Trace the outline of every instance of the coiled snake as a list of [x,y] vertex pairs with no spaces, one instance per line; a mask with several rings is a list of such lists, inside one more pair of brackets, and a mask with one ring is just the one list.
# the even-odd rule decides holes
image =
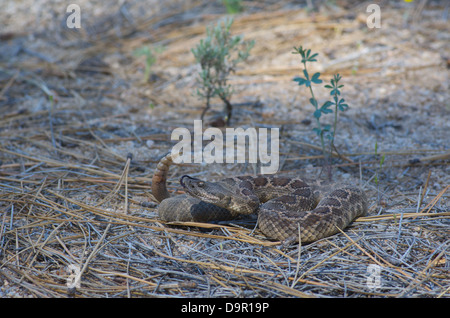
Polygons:
[[258,227],[267,237],[277,240],[289,240],[298,241],[300,236],[302,243],[309,243],[334,234],[348,226],[355,218],[366,215],[367,209],[367,201],[365,193],[359,188],[354,186],[309,184],[299,178],[263,175],[226,178],[218,182],[209,182],[184,175],[180,181],[187,194],[170,197],[166,187],[166,179],[169,168],[173,161],[170,153],[160,161],[152,179],[152,191],[154,196],[160,203],[158,210],[159,218],[165,221],[198,222],[208,222],[216,220],[230,220],[241,214],[258,213]]

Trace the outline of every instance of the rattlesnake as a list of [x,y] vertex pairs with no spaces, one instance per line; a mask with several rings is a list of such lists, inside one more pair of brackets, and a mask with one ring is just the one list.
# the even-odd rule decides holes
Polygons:
[[181,178],[180,183],[188,194],[171,197],[166,188],[166,179],[169,168],[173,161],[172,157],[169,153],[159,163],[152,180],[152,191],[154,196],[160,203],[158,210],[159,218],[165,221],[198,222],[208,222],[216,220],[229,220],[235,218],[240,214],[258,213],[258,227],[267,237],[277,240],[289,240],[298,241],[299,236],[302,243],[309,243],[334,234],[345,228],[357,217],[366,215],[367,209],[367,201],[365,193],[359,188],[354,186],[334,185],[324,185],[317,182],[309,184],[299,178],[292,178],[273,175],[244,176],[227,178],[217,182],[208,182],[185,175]]

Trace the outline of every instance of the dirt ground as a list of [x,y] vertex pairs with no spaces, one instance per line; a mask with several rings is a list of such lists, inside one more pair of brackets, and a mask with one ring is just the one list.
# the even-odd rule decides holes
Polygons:
[[[195,95],[199,68],[191,51],[205,36],[205,28],[228,15],[222,1],[135,1],[76,1],[81,10],[81,29],[67,28],[67,1],[0,1],[0,253],[0,297],[323,297],[450,297],[450,107],[449,72],[450,58],[449,5],[447,1],[243,1],[244,12],[233,15],[232,32],[256,43],[247,62],[240,64],[229,79],[235,91],[231,100],[234,105],[230,127],[280,128],[280,174],[313,178],[331,177],[334,182],[357,182],[363,187],[369,198],[369,215],[356,220],[345,232],[307,245],[284,246],[267,238],[255,228],[255,221],[241,220],[216,224],[166,224],[158,219],[150,182],[157,163],[175,144],[170,135],[176,127],[193,128],[193,121],[199,118],[205,103]],[[312,130],[315,126],[309,91],[292,80],[303,73],[299,56],[292,54],[293,47],[301,45],[318,53],[318,61],[309,65],[327,83],[336,72],[343,76],[342,94],[350,108],[339,115],[335,145],[340,155],[334,157],[325,169],[319,139]],[[178,178],[185,173],[213,181],[231,175],[258,173],[258,167],[252,164],[192,164],[171,167],[168,182],[169,192],[182,193]],[[159,48],[149,81],[144,80],[145,58],[132,53],[145,46]],[[381,8],[381,28],[369,28],[367,6],[376,2]],[[220,100],[215,98],[202,128],[207,128],[224,109]],[[320,102],[327,100],[330,91],[318,84],[313,91]],[[334,116],[326,115],[323,122],[331,124]],[[79,285],[74,287],[74,277],[80,277]]]

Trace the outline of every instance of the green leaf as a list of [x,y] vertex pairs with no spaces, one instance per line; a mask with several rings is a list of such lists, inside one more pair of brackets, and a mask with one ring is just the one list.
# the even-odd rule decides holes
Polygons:
[[341,94],[339,90],[338,89],[334,89],[332,90],[331,90],[330,94],[331,96],[336,95],[340,95]]
[[306,79],[309,80],[309,75],[306,69],[304,69],[303,72],[305,76]]
[[315,118],[319,119],[321,116],[321,110],[320,109],[316,109],[318,110],[314,111],[314,114],[313,114]]
[[293,50],[294,48],[294,52],[291,53],[294,54],[300,54],[301,56],[302,48],[300,45],[297,49],[294,45]]
[[312,105],[316,108],[318,107],[318,104],[316,99],[312,98],[309,99],[309,100]]
[[311,81],[316,84],[319,84],[323,82],[321,81],[323,80],[319,79],[320,75],[320,73],[318,72],[316,73],[312,76]]
[[315,133],[316,131],[316,134],[320,137],[322,133],[322,130],[318,128],[314,128],[312,129]]
[[298,82],[298,86],[299,84],[300,86],[305,84],[306,80],[304,78],[298,77],[296,77],[292,80]]
[[325,114],[330,113],[334,112],[333,111],[333,110],[328,108],[332,106],[333,105],[335,105],[330,101],[328,101],[324,103],[321,107],[321,112]]
[[318,53],[316,53],[314,54],[308,58],[308,61],[312,62],[317,61],[315,58],[317,55],[318,57]]
[[338,105],[337,105],[339,109],[339,110],[344,111],[349,107],[348,104],[345,103],[345,99],[341,99],[338,103]]
[[383,154],[380,161],[380,168],[381,168],[385,160],[385,154]]
[[335,105],[330,101],[325,102],[322,106],[322,108],[328,108],[332,106],[333,105]]

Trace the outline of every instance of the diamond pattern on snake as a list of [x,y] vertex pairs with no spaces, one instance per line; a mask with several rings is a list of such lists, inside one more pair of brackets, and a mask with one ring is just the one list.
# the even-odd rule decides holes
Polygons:
[[319,182],[309,183],[300,178],[271,175],[244,176],[232,177],[215,182],[206,181],[184,175],[179,182],[187,193],[171,197],[166,187],[167,174],[173,161],[171,154],[167,154],[158,164],[152,180],[152,191],[154,196],[160,203],[158,209],[159,218],[164,221],[193,222],[206,222],[235,219],[240,215],[258,214],[258,227],[264,235],[271,239],[283,241],[287,240],[298,241],[300,237],[301,243],[310,243],[337,233],[347,227],[356,218],[367,214],[367,199],[365,193],[359,187],[339,184],[323,184]]

